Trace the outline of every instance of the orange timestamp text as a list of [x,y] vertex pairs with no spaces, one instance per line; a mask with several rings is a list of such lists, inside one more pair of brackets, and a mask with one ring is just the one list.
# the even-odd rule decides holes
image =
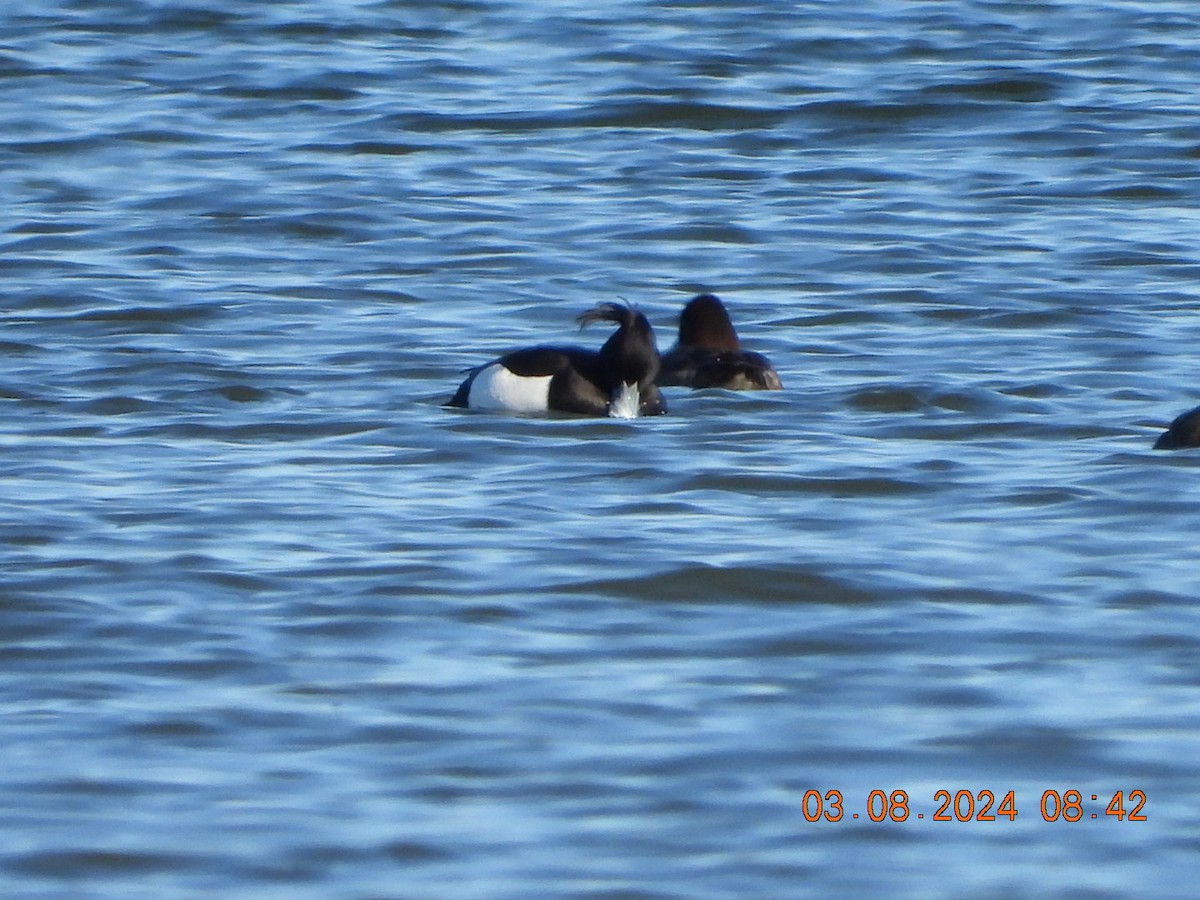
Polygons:
[[[1015,789],[999,795],[991,790],[936,790],[928,812],[916,808],[906,790],[872,790],[857,810],[849,809],[842,791],[809,789],[803,795],[803,816],[806,822],[839,822],[847,820],[865,820],[876,823],[927,820],[937,822],[1016,822],[1019,812]],[[1112,821],[1146,822],[1146,793],[1140,789],[1120,790],[1102,795],[1072,788],[1065,790],[1048,789],[1042,793],[1038,811],[1045,822],[1074,822],[1104,819]]]

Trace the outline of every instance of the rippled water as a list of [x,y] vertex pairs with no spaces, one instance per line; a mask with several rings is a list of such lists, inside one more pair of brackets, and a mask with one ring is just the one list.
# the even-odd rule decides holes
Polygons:
[[[1157,430],[1199,398],[1200,20],[1192,3],[678,3],[371,2],[195,5],[77,0],[0,14],[2,563],[0,602],[0,892],[6,897],[716,898],[866,896],[1187,897],[1200,866],[1198,454],[1151,452]],[[604,338],[571,323],[594,302],[626,297],[647,312],[665,348],[682,302],[702,288],[725,298],[748,346],[771,357],[788,389],[759,395],[670,390],[671,416],[628,422],[483,416],[441,408],[466,368],[523,343]],[[937,791],[1014,792],[1015,819],[935,822]],[[1043,794],[1081,791],[1080,822],[1043,820]],[[1144,823],[1104,814],[1114,792],[1145,792]],[[908,820],[875,822],[882,798],[908,793]],[[812,822],[816,800],[838,790],[843,819]]]

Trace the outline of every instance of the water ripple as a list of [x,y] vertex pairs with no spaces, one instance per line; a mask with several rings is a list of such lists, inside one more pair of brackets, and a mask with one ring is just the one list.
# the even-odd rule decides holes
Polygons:
[[[1200,401],[1195,347],[1199,133],[1194,106],[1199,25],[1184,3],[815,4],[500,2],[189,5],[123,0],[30,7],[0,21],[0,187],[8,204],[0,257],[6,287],[0,355],[0,613],[4,896],[443,896],[768,897],[928,895],[930,870],[945,895],[1179,895],[1196,834],[1196,453],[1151,450],[1164,424]],[[629,299],[670,346],[683,302],[704,290],[726,299],[745,345],[772,358],[788,390],[758,394],[670,389],[670,416],[635,422],[465,414],[441,408],[465,368],[517,346],[605,340],[571,323],[595,301]],[[1099,798],[1076,827],[1042,821],[1039,797],[1069,790],[1147,792],[1147,822],[1116,821]],[[1016,791],[1017,821],[930,827],[936,789]],[[870,822],[867,796],[904,789],[921,820]],[[836,788],[857,820],[809,822],[814,796]]]

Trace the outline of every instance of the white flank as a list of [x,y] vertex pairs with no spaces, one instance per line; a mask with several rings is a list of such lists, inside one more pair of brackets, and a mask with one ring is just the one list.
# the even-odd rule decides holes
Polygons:
[[640,404],[640,392],[638,384],[625,384],[621,385],[614,393],[609,403],[608,416],[614,418],[630,419],[638,417]]
[[526,413],[547,411],[550,382],[553,375],[526,377],[516,375],[499,363],[495,363],[480,371],[473,381],[469,393],[468,404],[470,408],[490,410],[503,410]]

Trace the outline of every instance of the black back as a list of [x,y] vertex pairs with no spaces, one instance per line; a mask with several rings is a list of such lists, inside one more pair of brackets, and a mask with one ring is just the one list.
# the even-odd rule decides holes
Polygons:
[[1155,443],[1154,449],[1179,449],[1200,446],[1200,406],[1177,417]]

